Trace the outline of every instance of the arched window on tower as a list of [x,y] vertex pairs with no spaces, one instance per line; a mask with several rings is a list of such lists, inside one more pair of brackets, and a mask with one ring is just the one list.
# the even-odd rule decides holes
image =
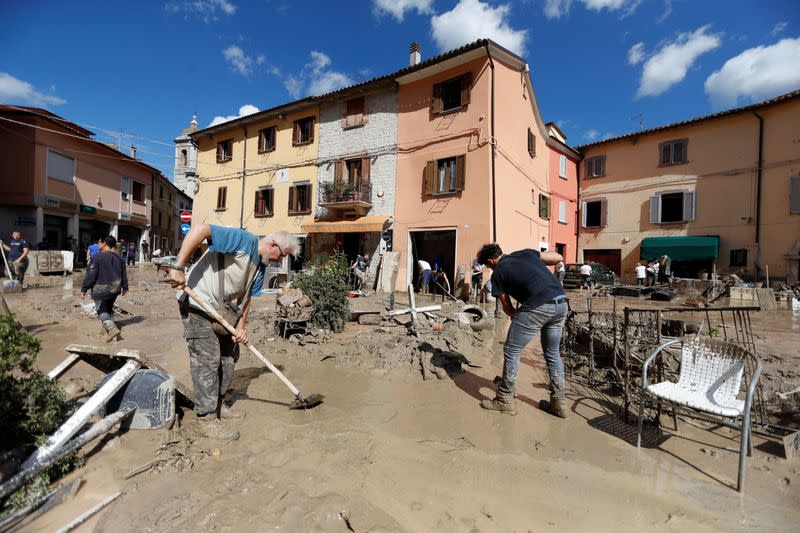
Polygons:
[[188,154],[186,149],[182,149],[184,150],[181,150],[181,165],[183,166],[187,166],[188,164]]

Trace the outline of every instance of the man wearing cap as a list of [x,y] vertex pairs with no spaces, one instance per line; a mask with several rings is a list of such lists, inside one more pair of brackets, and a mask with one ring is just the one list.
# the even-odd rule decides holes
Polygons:
[[[241,229],[206,224],[194,225],[184,239],[176,260],[171,264],[167,279],[172,286],[179,289],[189,287],[202,299],[235,326],[236,334],[232,336],[182,291],[178,292],[179,306],[190,357],[190,368],[195,396],[195,409],[199,422],[197,432],[201,436],[223,440],[238,440],[239,432],[228,429],[223,421],[241,419],[244,415],[228,408],[223,401],[232,379],[235,364],[239,354],[238,343],[246,343],[248,339],[246,328],[251,296],[261,294],[265,268],[269,263],[297,253],[298,239],[283,230],[264,237],[259,237]],[[204,240],[208,241],[208,251],[185,273],[189,260]]]
[[[491,278],[492,293],[501,303],[504,311],[512,320],[504,346],[504,362],[502,376],[495,379],[498,388],[494,400],[481,400],[481,408],[515,415],[515,385],[518,374],[521,352],[535,336],[541,333],[541,344],[549,375],[550,401],[542,400],[539,405],[542,410],[561,418],[567,418],[564,368],[559,351],[563,327],[568,309],[567,298],[559,281],[548,269],[546,265],[554,265],[563,259],[559,254],[551,252],[539,252],[529,248],[504,255],[498,243],[485,244],[477,254],[477,261],[493,270]],[[511,297],[518,303],[516,308],[512,305]]]

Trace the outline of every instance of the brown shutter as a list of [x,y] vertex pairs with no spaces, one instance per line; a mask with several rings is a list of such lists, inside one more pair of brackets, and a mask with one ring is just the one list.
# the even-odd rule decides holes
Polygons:
[[222,160],[222,147],[221,143],[217,143],[216,158],[217,163],[220,163]]
[[456,157],[456,191],[463,191],[465,188],[465,155],[461,155]]
[[431,112],[434,114],[441,114],[443,111],[442,88],[442,84],[433,84],[433,94],[431,108]]
[[534,137],[532,132],[530,128],[529,127],[527,131],[528,137],[527,135],[528,149],[529,154],[532,158],[534,155]]
[[268,199],[267,206],[269,216],[274,214],[274,189],[268,189]]
[[298,121],[295,121],[293,125],[293,131],[292,144],[295,145],[299,143],[300,135],[299,136],[300,129]]
[[472,73],[468,73],[461,78],[461,106],[467,106],[470,102],[470,97],[473,78]]
[[344,174],[344,160],[339,160],[335,162],[334,173],[334,181],[339,182],[343,180]]
[[295,188],[295,187],[290,185],[289,189],[288,200],[288,212],[290,212],[294,211]]
[[428,161],[426,165],[425,179],[424,188],[426,194],[431,195],[435,194],[437,192],[436,183],[436,161]]
[[368,155],[367,157],[362,158],[362,181],[367,183],[370,179],[371,171],[371,159]]
[[313,143],[314,141],[315,119],[312,117],[308,119],[309,123],[309,137],[308,142]]
[[255,191],[255,195],[254,214],[256,215],[260,214],[259,209],[260,199],[260,192],[262,191],[257,190]]

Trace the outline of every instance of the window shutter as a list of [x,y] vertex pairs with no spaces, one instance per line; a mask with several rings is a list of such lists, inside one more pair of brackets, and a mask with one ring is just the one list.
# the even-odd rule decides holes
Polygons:
[[671,146],[668,142],[661,145],[661,165],[669,165],[671,161]]
[[559,222],[566,223],[567,221],[567,207],[566,202],[562,200],[563,201],[559,201]]
[[260,214],[259,208],[260,206],[261,195],[261,191],[257,190],[255,192],[255,197],[254,214]]
[[288,211],[290,212],[294,211],[295,190],[295,186],[291,186],[290,188],[289,186],[288,203]]
[[334,181],[339,182],[343,180],[344,174],[344,160],[340,160],[335,162],[334,173]]
[[608,224],[608,202],[607,198],[601,198],[601,218],[600,223],[601,227],[606,227]]
[[456,191],[463,191],[465,188],[465,155],[461,155],[456,157]]
[[431,195],[435,194],[437,190],[436,185],[436,177],[437,171],[436,161],[428,161],[426,165],[425,179],[424,188],[426,194]]
[[695,193],[690,191],[691,192],[683,192],[683,221],[693,221],[695,218]]
[[370,181],[371,171],[371,159],[368,155],[367,157],[362,158],[362,182],[366,182]]
[[586,214],[587,207],[587,203],[588,202],[584,201],[581,204],[581,227],[586,228],[586,220],[587,212]]
[[268,189],[267,208],[269,216],[270,215],[274,214],[274,189]]
[[220,143],[217,144],[216,156],[216,160],[218,163],[222,161],[222,144]]
[[313,143],[314,141],[315,120],[312,116],[309,120],[308,118],[309,126],[309,137],[308,142]]
[[441,114],[443,111],[442,88],[442,84],[433,84],[433,94],[431,108],[431,112],[434,114]]
[[594,170],[594,166],[593,164],[594,160],[595,159],[591,158],[587,160],[586,165],[586,173],[587,177],[592,177],[595,175],[593,171]]
[[527,133],[527,145],[528,151],[530,156],[533,157],[535,153],[534,150],[534,137],[533,133],[530,128],[528,128]]
[[800,214],[800,176],[791,176],[790,179],[790,214]]
[[672,147],[674,155],[673,158],[673,163],[683,162],[685,160],[684,151],[684,144],[682,140],[673,144]]
[[470,97],[473,78],[472,73],[468,73],[461,78],[461,106],[467,106],[470,102]]
[[656,224],[660,223],[660,195],[655,195],[650,197],[650,224]]
[[567,160],[566,156],[562,154],[559,159],[559,176],[565,178],[567,177]]
[[298,121],[295,121],[293,125],[293,134],[292,141],[293,145],[295,145],[299,143],[300,139],[300,127]]

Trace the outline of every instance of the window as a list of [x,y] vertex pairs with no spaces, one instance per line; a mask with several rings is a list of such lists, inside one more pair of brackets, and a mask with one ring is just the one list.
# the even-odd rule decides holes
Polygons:
[[562,155],[559,156],[559,177],[566,180],[567,178],[567,160],[566,156],[562,154]]
[[535,157],[536,153],[536,139],[534,134],[532,130],[528,127],[528,135],[527,139],[528,145],[528,150],[530,157]]
[[596,177],[605,176],[605,156],[598,156],[587,159],[586,166],[586,177]]
[[682,139],[665,142],[660,144],[660,166],[664,166],[683,163],[687,162],[687,149],[688,139]]
[[293,133],[293,140],[292,142],[293,146],[297,146],[312,143],[314,140],[314,125],[315,121],[314,117],[307,117],[294,122]]
[[594,200],[584,201],[582,209],[582,216],[581,225],[585,228],[594,228],[605,227],[607,224],[607,200],[604,198]]
[[559,209],[558,222],[562,224],[567,224],[567,202],[560,199],[559,204]]
[[164,190],[163,186],[160,186],[159,197],[159,199],[163,200],[164,198]]
[[434,84],[431,110],[433,114],[440,114],[459,109],[468,105],[470,101],[470,92],[472,84],[472,73],[467,74],[441,83]]
[[162,226],[162,214],[159,210],[157,219],[158,221],[158,226]]
[[216,209],[221,210],[226,209],[227,193],[227,187],[219,187],[217,197],[217,204]]
[[121,199],[126,202],[129,198],[129,192],[130,182],[129,178],[125,177],[121,177],[120,187],[121,195]]
[[309,182],[302,184],[297,184],[290,187],[289,191],[288,210],[289,214],[309,214],[311,211],[311,190],[312,186]]
[[133,182],[133,189],[132,193],[134,202],[145,203],[146,193],[145,194],[146,187],[144,184],[134,181]]
[[800,214],[800,176],[791,176],[790,179],[790,214]]
[[539,194],[539,217],[548,221],[550,217],[550,198],[542,194]]
[[365,123],[365,100],[363,96],[346,101],[346,112],[343,127],[352,127],[361,125]]
[[348,184],[353,185],[369,181],[370,175],[371,161],[370,157],[359,158],[336,161],[334,171],[334,182],[342,182],[347,180]]
[[257,217],[273,216],[274,212],[274,190],[270,187],[264,187],[255,191],[255,200],[254,215]]
[[562,256],[562,258],[566,259],[566,244],[562,243],[556,243],[556,253]]
[[747,267],[747,249],[730,249],[730,259],[729,266],[734,267],[734,266],[741,267]]
[[188,153],[186,149],[182,149],[181,152],[181,165],[183,166],[187,166],[188,162]]
[[47,151],[47,177],[70,183],[73,183],[75,174],[75,159],[50,150]]
[[425,176],[425,194],[432,195],[452,194],[464,190],[465,184],[465,155],[461,155],[427,162]]
[[259,137],[258,152],[262,153],[274,151],[276,147],[276,126],[272,126],[259,131]]
[[232,160],[233,150],[233,139],[228,139],[217,143],[216,159],[217,163],[222,163],[227,162]]
[[650,197],[650,224],[673,223],[679,223],[695,220],[695,193],[688,191],[666,191]]

